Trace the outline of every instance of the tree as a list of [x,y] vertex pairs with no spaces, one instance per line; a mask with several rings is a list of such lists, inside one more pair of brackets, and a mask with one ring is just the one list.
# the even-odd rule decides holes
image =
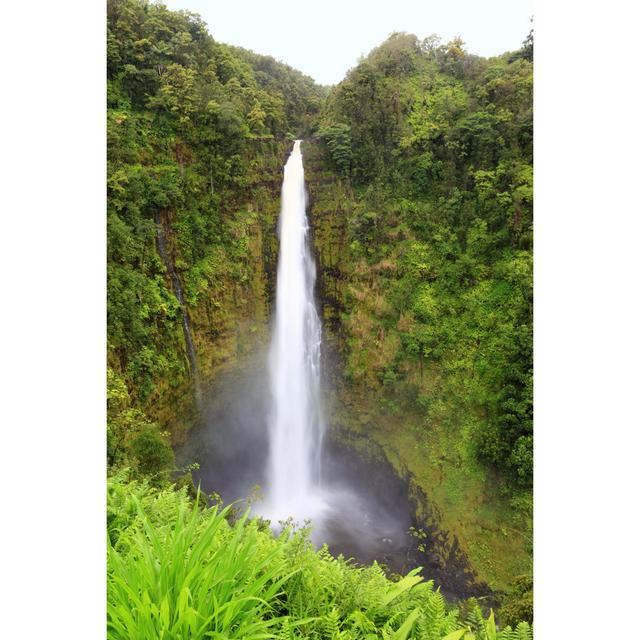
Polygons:
[[352,157],[350,127],[345,124],[339,123],[324,127],[319,130],[319,135],[324,141],[327,146],[332,161],[339,172],[344,175],[348,175],[351,169]]

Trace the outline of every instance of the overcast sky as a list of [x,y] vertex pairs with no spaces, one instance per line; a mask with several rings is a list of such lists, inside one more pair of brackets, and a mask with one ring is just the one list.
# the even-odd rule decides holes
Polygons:
[[531,28],[532,0],[263,0],[165,0],[165,4],[173,10],[184,9],[200,14],[207,23],[212,36],[219,41],[244,47],[261,54],[270,55],[300,70],[323,84],[333,84],[340,81],[361,55],[365,55],[395,31],[407,31],[423,38],[435,32],[446,42],[458,35],[462,37],[471,53],[488,57],[519,48]]

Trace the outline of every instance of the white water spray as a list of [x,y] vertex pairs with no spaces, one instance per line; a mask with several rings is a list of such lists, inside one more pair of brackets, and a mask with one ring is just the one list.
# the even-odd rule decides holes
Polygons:
[[319,492],[320,457],[321,441],[324,428],[320,399],[320,362],[321,328],[313,297],[316,274],[314,262],[309,248],[304,175],[300,140],[296,140],[284,170],[279,231],[280,243],[278,267],[275,321],[270,349],[270,381],[272,396],[271,413],[269,417],[270,445],[265,515],[274,521],[292,517],[297,521],[317,518],[325,506]]

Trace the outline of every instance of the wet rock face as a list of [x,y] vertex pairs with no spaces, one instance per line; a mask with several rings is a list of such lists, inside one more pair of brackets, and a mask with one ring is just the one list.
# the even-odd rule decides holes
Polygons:
[[314,247],[318,269],[317,294],[326,331],[337,336],[340,332],[340,315],[344,310],[344,290],[346,282],[345,268],[346,219],[342,210],[340,198],[342,187],[334,174],[327,171],[322,148],[317,144],[311,142],[304,145],[305,161],[305,175],[308,193],[308,213],[311,230],[311,239]]
[[[326,473],[335,483],[351,487],[353,493],[360,496],[360,511],[363,515],[361,522],[355,523],[346,520],[336,526],[329,548],[333,553],[355,558],[360,563],[370,563],[375,560],[385,565],[391,573],[404,574],[417,566],[424,567],[423,576],[433,579],[444,595],[454,600],[491,595],[491,590],[478,579],[461,550],[457,540],[438,528],[437,522],[430,509],[428,497],[416,487],[410,478],[399,477],[380,448],[370,447],[366,455],[336,440],[329,440],[326,453]],[[423,517],[417,517],[418,504]]]

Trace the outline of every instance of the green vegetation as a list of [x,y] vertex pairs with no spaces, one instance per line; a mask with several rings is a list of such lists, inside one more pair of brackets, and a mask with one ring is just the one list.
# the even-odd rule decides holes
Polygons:
[[341,558],[332,558],[325,548],[317,552],[307,540],[307,532],[285,529],[276,539],[259,519],[233,518],[229,507],[197,508],[187,497],[184,490],[152,490],[145,483],[129,482],[123,472],[108,482],[108,637],[116,639],[197,638],[373,638],[453,640],[529,640],[533,635],[527,622],[498,631],[492,612],[486,620],[475,602],[466,603],[464,613],[447,605],[443,597],[415,571],[396,581],[389,580],[378,565],[358,569]]
[[511,592],[516,575],[531,574],[532,511],[532,36],[527,37],[522,50],[487,60],[467,54],[459,40],[443,45],[434,36],[419,42],[413,35],[395,34],[358,64],[331,92],[321,114],[317,141],[305,143],[305,165],[311,191],[316,250],[320,263],[325,324],[342,361],[337,409],[333,422],[346,439],[376,440],[400,474],[408,475],[429,498],[431,510],[440,527],[455,536],[481,579],[499,591]]
[[[528,638],[531,617],[532,335],[532,37],[517,51],[487,60],[467,54],[459,39],[443,46],[437,39],[394,34],[329,91],[281,62],[214,41],[200,17],[143,0],[109,0],[107,9],[108,299],[107,447],[109,467],[109,633],[111,638],[262,637]],[[188,473],[172,488],[175,464],[172,446],[183,440],[197,413],[194,390],[196,375],[205,385],[266,341],[277,250],[276,231],[282,165],[293,137],[302,137],[328,342],[339,351],[339,401],[333,424],[340,436],[377,442],[400,474],[405,474],[428,495],[440,528],[455,535],[481,580],[506,595],[497,619],[519,630],[497,632],[473,602],[454,611],[430,585],[413,576],[392,580],[377,566],[358,568],[311,548],[303,531],[274,538],[260,521],[232,517],[231,511],[194,508],[196,493]]]
[[[205,379],[211,379],[217,369],[233,359],[250,341],[259,338],[252,324],[263,322],[266,316],[264,269],[265,253],[274,251],[279,175],[289,136],[306,134],[320,107],[323,92],[311,79],[275,60],[215,42],[198,16],[141,0],[109,0],[107,16],[108,118],[108,361],[111,377],[125,383],[130,407],[148,414],[148,430],[161,423],[178,440],[194,416],[192,380],[182,317],[186,312],[196,353],[196,365]],[[184,305],[179,302],[169,271],[173,270],[184,293]],[[165,237],[166,256],[161,256],[157,247],[159,233]],[[117,450],[122,439],[114,436],[110,445]],[[145,446],[152,446],[148,432]]]
[[[470,440],[479,457],[506,474],[510,482],[525,488],[532,485],[532,65],[525,53],[487,60],[466,54],[459,39],[442,46],[433,36],[421,42],[408,34],[394,34],[356,67],[331,93],[323,112],[320,133],[333,164],[353,185],[352,202],[347,204],[347,243],[350,254],[345,323],[349,335],[347,375],[366,384],[395,389],[401,380],[412,384],[414,401],[428,415],[438,413],[440,403],[464,405]],[[372,368],[365,359],[371,350],[386,352]],[[376,326],[363,330],[362,314]]]

